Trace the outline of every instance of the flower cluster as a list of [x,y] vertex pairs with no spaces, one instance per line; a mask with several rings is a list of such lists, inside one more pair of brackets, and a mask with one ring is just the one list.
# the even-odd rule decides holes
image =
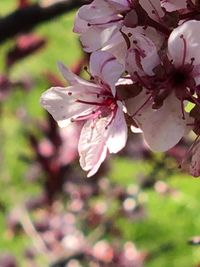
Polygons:
[[107,153],[116,153],[125,147],[127,139],[127,129],[129,125],[133,133],[142,132],[145,141],[151,150],[158,152],[166,151],[172,148],[186,135],[193,131],[196,138],[189,152],[190,158],[189,172],[194,176],[200,176],[200,144],[199,140],[200,130],[200,21],[200,6],[199,1],[189,0],[94,0],[89,4],[82,6],[77,12],[74,25],[74,31],[80,35],[80,39],[84,51],[91,53],[89,67],[90,81],[86,81],[74,74],[60,62],[59,68],[64,77],[69,82],[69,87],[53,87],[42,94],[41,101],[43,107],[49,111],[62,128],[75,121],[82,121],[83,125],[78,146],[81,167],[88,172],[88,177],[96,173],[101,164],[105,160]]

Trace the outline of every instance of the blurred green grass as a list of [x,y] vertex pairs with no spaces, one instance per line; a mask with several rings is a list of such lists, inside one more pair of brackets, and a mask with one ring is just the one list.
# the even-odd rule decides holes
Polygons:
[[[42,36],[48,37],[48,43],[46,48],[38,53],[22,61],[14,66],[11,72],[11,77],[16,78],[28,75],[32,76],[35,81],[35,85],[32,91],[28,95],[18,91],[12,93],[10,97],[1,106],[0,133],[1,138],[0,145],[1,173],[0,186],[1,190],[0,199],[0,203],[4,206],[5,210],[0,212],[0,252],[8,251],[15,254],[21,262],[21,266],[25,266],[23,260],[23,250],[26,245],[31,242],[27,237],[21,235],[11,239],[7,233],[5,220],[6,214],[10,209],[39,192],[40,190],[39,186],[35,184],[28,184],[25,180],[24,176],[27,170],[27,165],[19,158],[23,154],[30,154],[24,135],[26,128],[23,121],[16,118],[16,112],[27,110],[27,115],[36,118],[43,116],[44,112],[39,103],[39,99],[41,92],[47,89],[48,85],[44,80],[42,76],[45,70],[50,70],[57,73],[56,61],[60,60],[69,65],[79,58],[80,54],[79,45],[76,37],[72,32],[73,19],[74,13],[70,13],[41,26],[37,28],[36,32]],[[200,234],[200,184],[199,180],[183,175],[178,174],[171,177],[169,181],[170,185],[178,190],[177,196],[161,196],[153,190],[145,190],[144,195],[146,199],[145,205],[147,212],[147,218],[141,221],[129,222],[123,218],[115,222],[123,231],[126,240],[132,240],[140,249],[152,252],[152,257],[145,267],[191,267],[200,262],[200,247],[192,247],[187,244],[187,240],[192,236]],[[112,162],[112,169],[108,177],[124,186],[128,185],[135,182],[135,178],[151,169],[150,165],[116,157]],[[8,49],[12,47],[14,41],[10,41],[1,46],[0,63],[0,72],[4,72],[4,66],[5,54]],[[7,0],[0,3],[1,16],[14,9],[15,5],[14,0]]]

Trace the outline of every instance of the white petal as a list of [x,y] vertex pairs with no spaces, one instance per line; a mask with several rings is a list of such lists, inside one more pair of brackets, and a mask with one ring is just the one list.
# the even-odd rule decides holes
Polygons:
[[179,0],[175,2],[174,0],[161,0],[161,6],[165,8],[168,12],[171,12],[176,11],[180,9],[185,9],[187,8],[187,4],[186,0]]
[[141,5],[146,11],[150,17],[157,21],[159,21],[164,15],[164,13],[161,7],[161,5],[160,0],[139,0],[139,2]]
[[107,52],[103,51],[99,51],[92,54],[90,60],[90,68],[91,74],[95,77],[100,77],[104,83],[105,82],[108,86],[109,85],[112,91],[113,95],[115,95],[115,83],[117,82],[124,70],[124,66],[117,61],[115,57],[111,54]]
[[70,119],[85,115],[90,113],[94,108],[95,107],[88,104],[77,103],[75,98],[73,97],[68,95],[73,89],[73,87],[64,88],[60,87],[54,87],[44,92],[41,97],[41,103],[44,108],[49,112],[58,123],[60,127],[65,127],[70,123]]
[[187,130],[187,125],[189,121],[189,117],[187,113],[185,114],[186,120],[182,119],[181,103],[174,95],[170,95],[164,102],[163,106],[157,110],[153,110],[149,104],[140,114],[136,116],[136,120],[138,124],[143,131],[144,137],[147,143],[153,151],[161,152],[166,151],[173,147],[173,146],[177,144],[184,135]]
[[125,0],[110,0],[109,2],[118,10],[121,12],[121,11],[125,11],[131,9],[131,7],[129,1]]
[[77,12],[75,17],[74,22],[73,32],[78,33],[80,34],[86,32],[89,28],[90,30],[90,26],[88,26],[88,22],[84,20],[79,17],[78,12]]
[[92,52],[100,49],[104,47],[109,43],[112,36],[116,31],[117,29],[116,25],[110,25],[112,26],[106,25],[102,26],[104,27],[94,26],[92,26],[86,31],[81,35],[80,39],[83,46],[83,49],[87,52]]
[[139,32],[134,34],[134,39],[137,43],[134,47],[134,43],[129,50],[128,49],[126,60],[126,67],[130,74],[133,74],[136,70],[139,75],[146,75],[144,74],[150,75],[154,75],[153,70],[160,62],[159,57],[157,53],[157,48],[153,42],[145,35]]
[[[144,89],[143,90],[140,94],[135,97],[129,99],[125,101],[125,103],[127,110],[128,114],[132,117],[134,115],[139,114],[145,109],[149,106],[149,103],[148,103],[145,105],[146,102],[148,102],[149,97],[149,96]],[[140,108],[143,107],[142,109]]]
[[120,32],[118,32],[109,40],[109,44],[102,48],[103,51],[106,51],[112,54],[118,61],[118,62],[124,66],[125,66],[125,62],[127,51],[127,45],[125,41]]
[[78,14],[80,18],[92,24],[102,23],[104,24],[110,21],[118,19],[117,11],[108,1],[102,0],[94,0],[91,4],[85,5],[80,8]]
[[[196,65],[200,64],[200,52],[199,54],[200,48],[200,21],[191,20],[184,23],[180,26],[173,30],[168,40],[168,47],[169,53],[174,62],[175,66],[180,66],[183,61],[184,56],[185,58],[185,62],[183,63],[191,63],[191,58],[194,58],[195,60],[193,64]],[[184,39],[186,43],[186,51],[184,51]],[[183,38],[180,37],[183,36]]]
[[96,85],[81,78],[77,75],[70,71],[70,69],[66,67],[65,66],[62,62],[57,62],[59,70],[63,76],[66,80],[67,81],[72,85],[78,85],[76,84],[84,85],[86,89],[87,88],[91,88],[91,90],[98,91],[99,86]]
[[116,153],[118,152],[125,147],[127,139],[127,127],[123,111],[122,112],[122,107],[119,107],[117,111],[116,115],[113,121],[109,127],[108,129],[109,133],[108,135],[108,139],[106,143],[109,151],[111,153]]
[[107,123],[107,119],[105,117],[104,119],[100,119],[95,122],[95,127],[93,127],[93,121],[90,120],[85,123],[82,129],[79,142],[78,149],[80,157],[80,164],[82,168],[86,171],[90,171],[89,172],[87,176],[89,177],[95,174],[99,168],[102,162],[105,160],[107,152],[106,139],[105,134],[104,136],[105,128],[105,127]]

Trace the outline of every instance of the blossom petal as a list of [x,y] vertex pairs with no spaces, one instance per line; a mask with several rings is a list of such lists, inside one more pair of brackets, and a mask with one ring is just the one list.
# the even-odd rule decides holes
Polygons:
[[124,66],[125,66],[125,62],[127,50],[127,45],[125,41],[123,36],[122,36],[121,32],[117,31],[117,32],[113,34],[113,35],[102,49],[104,51],[106,51],[113,55],[115,58],[116,56],[117,61]]
[[103,133],[104,133],[106,124],[107,124],[107,118],[102,118],[104,119],[100,119],[95,122],[95,128],[93,124],[94,123],[92,120],[88,120],[84,125],[81,132],[78,148],[79,153],[80,157],[80,164],[84,171],[89,171],[87,177],[89,177],[95,174],[99,168],[101,164],[105,159],[107,154],[106,137]]
[[163,106],[157,110],[153,110],[151,106],[150,106],[136,116],[136,120],[138,124],[143,131],[144,137],[147,143],[153,151],[161,152],[166,151],[173,147],[173,146],[177,144],[184,135],[187,130],[187,125],[189,121],[189,115],[185,114],[186,119],[182,119],[182,113],[180,105],[181,105],[180,101],[173,95],[170,95],[164,102]]
[[191,20],[184,23],[180,26],[173,30],[168,40],[168,47],[169,53],[171,57],[173,60],[175,66],[179,66],[183,64],[185,65],[187,63],[191,63],[191,59],[193,58],[195,59],[193,63],[195,65],[196,65],[200,64],[200,52],[199,54],[200,48],[200,21],[192,20]]
[[118,25],[107,25],[106,28],[104,24],[104,27],[92,26],[86,31],[82,33],[82,34],[80,38],[83,48],[86,52],[92,52],[100,49],[104,47],[110,43],[110,40],[115,33],[116,33],[118,29]]
[[88,24],[88,22],[80,18],[78,12],[77,12],[75,16],[74,23],[73,32],[78,33],[80,34],[85,32],[89,29],[91,28]]
[[117,14],[118,13],[116,9],[107,1],[103,0],[94,0],[91,4],[85,5],[80,8],[78,14],[81,19],[85,20],[91,24],[104,23],[104,24],[110,21],[116,20],[120,18],[119,17]]
[[118,152],[125,147],[127,139],[127,127],[123,111],[121,106],[117,111],[115,117],[113,121],[110,125],[108,129],[109,133],[108,134],[108,139],[106,143],[107,146],[110,153],[116,153]]
[[92,54],[90,60],[90,68],[91,74],[95,77],[99,77],[105,83],[110,86],[111,89],[114,97],[116,93],[115,88],[115,83],[117,82],[124,70],[124,66],[117,61],[115,57],[111,54],[104,51],[99,51]]
[[74,97],[68,95],[73,91],[73,87],[61,88],[63,87],[53,87],[43,93],[41,97],[41,104],[53,117],[58,123],[60,127],[64,127],[68,126],[71,121],[72,118],[76,118],[76,117],[85,115],[91,112],[94,108],[95,107],[88,104],[86,104],[78,103]]
[[189,128],[188,123],[190,122],[189,115],[185,112],[185,121],[182,117],[181,104],[179,100],[173,94],[168,97],[164,102],[162,107],[157,110],[152,109],[152,102],[150,99],[148,102],[148,95],[145,96],[145,91],[136,96],[136,97],[126,101],[127,110],[130,115],[134,115],[133,118],[137,123],[139,127],[143,132],[145,140],[151,149],[158,152],[167,151],[179,142]]
[[174,0],[161,0],[161,6],[165,8],[168,12],[171,12],[176,11],[182,9],[186,9],[187,7],[187,0],[179,0],[175,2]]
[[71,85],[75,85],[79,84],[85,86],[85,88],[91,88],[91,90],[97,91],[99,90],[99,86],[96,85],[81,78],[69,70],[69,68],[65,67],[65,65],[61,62],[59,62],[57,63],[59,70],[67,82],[68,81]]
[[153,70],[160,62],[159,57],[157,52],[157,48],[153,42],[143,33],[139,31],[137,33],[135,30],[134,37],[134,41],[130,49],[128,50],[126,58],[126,67],[130,74],[133,74],[136,70],[139,75],[146,75],[144,74],[150,75],[154,75]]
[[148,99],[150,98],[148,94],[147,94],[145,90],[142,90],[142,92],[134,97],[129,99],[125,101],[125,105],[127,109],[128,114],[132,117],[135,117],[135,115],[140,114],[140,111],[144,111],[149,106]]
[[131,9],[131,5],[129,1],[125,0],[109,0],[109,1],[115,8],[121,12],[124,11]]
[[164,13],[161,7],[161,5],[160,0],[139,0],[139,2],[141,5],[146,11],[150,17],[157,21],[159,21],[164,15]]

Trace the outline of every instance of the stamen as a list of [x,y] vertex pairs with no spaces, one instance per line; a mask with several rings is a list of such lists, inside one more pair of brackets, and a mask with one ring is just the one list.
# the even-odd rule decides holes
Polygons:
[[145,84],[147,83],[141,78],[137,72],[136,70],[134,73],[134,74],[138,80],[139,83],[143,86],[148,89],[150,89],[148,85],[149,84]]
[[146,56],[145,51],[146,50],[142,50],[139,46],[137,40],[133,40],[133,44],[134,44],[141,57],[145,58],[144,57]]
[[143,107],[149,102],[152,97],[151,94],[147,99],[139,108],[133,115],[129,115],[132,117],[136,116],[138,113],[139,112],[140,112]]
[[128,32],[128,34],[129,35],[125,34],[121,29],[119,30],[122,35],[122,36],[124,39],[127,46],[127,50],[128,49],[131,47],[131,43],[129,38],[130,37]]
[[160,18],[159,13],[156,8],[154,4],[153,4],[151,0],[148,0],[148,1],[152,7],[153,8],[152,13],[153,14],[157,16],[155,17],[157,17],[160,22],[161,20],[161,16]]
[[94,78],[89,71],[87,66],[84,66],[83,68],[86,73],[90,76],[90,80],[94,80]]
[[187,44],[183,34],[181,35],[180,36],[180,37],[183,41],[183,57],[181,66],[184,66],[185,64],[186,55],[187,51]]
[[195,60],[195,58],[193,56],[191,59],[191,65],[193,65],[193,63]]
[[107,101],[103,102],[93,102],[81,100],[77,99],[76,102],[90,105],[103,106],[108,106],[108,103],[105,102]]
[[71,120],[71,122],[81,121],[84,120],[91,119],[95,120],[96,118],[100,118],[101,114],[101,112],[98,108],[97,110],[93,111],[90,113],[89,114],[80,116],[74,119],[73,117]]
[[117,109],[113,110],[112,110],[111,114],[111,118],[107,125],[105,126],[105,130],[107,130],[109,126],[109,124],[110,126],[113,121],[115,117],[117,110]]
[[184,103],[184,99],[181,99],[181,107],[182,115],[182,119],[185,120],[185,116]]

